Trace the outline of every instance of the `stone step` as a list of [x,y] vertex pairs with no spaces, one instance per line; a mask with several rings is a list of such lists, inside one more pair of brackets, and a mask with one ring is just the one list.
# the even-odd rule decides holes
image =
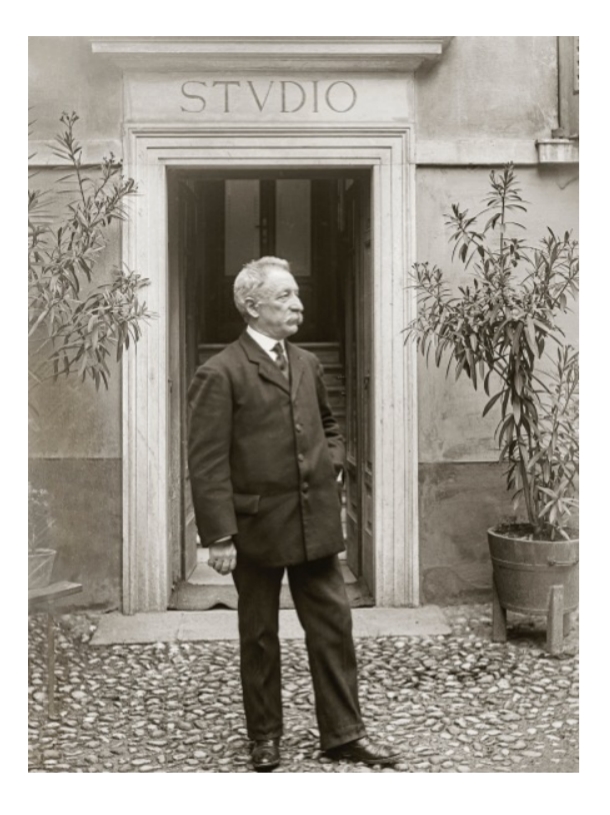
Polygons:
[[[237,594],[233,585],[225,585],[219,584],[203,585],[184,582],[176,585],[172,593],[169,604],[170,610],[183,611],[196,611],[211,610],[219,607],[230,609],[237,609]],[[373,606],[374,600],[370,593],[361,581],[355,580],[346,584],[346,591],[349,603],[352,608]],[[294,604],[288,585],[282,585],[280,595],[280,609],[294,609]]]
[[[193,641],[238,640],[237,613],[232,610],[212,610],[208,611],[173,611],[154,613],[140,613],[128,616],[115,612],[102,616],[91,641],[91,646],[98,646],[125,643],[147,643]],[[417,608],[357,608],[352,611],[354,638],[388,636],[414,637],[450,635],[451,629],[441,609],[433,605]],[[285,609],[280,612],[280,638],[285,639],[303,639],[303,633],[294,610]]]

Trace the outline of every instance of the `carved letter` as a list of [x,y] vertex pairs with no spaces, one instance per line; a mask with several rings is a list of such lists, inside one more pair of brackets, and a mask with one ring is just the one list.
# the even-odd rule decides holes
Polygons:
[[[326,103],[331,110],[343,113],[352,109],[357,101],[357,94],[355,89],[348,81],[336,81],[329,86],[325,94]],[[330,100],[330,94],[332,89],[339,85],[345,85],[350,89],[352,96],[352,101],[348,106],[341,109],[341,108],[334,107]]]
[[264,108],[269,97],[270,92],[273,85],[275,81],[270,81],[268,85],[268,89],[266,94],[262,102],[261,102],[253,85],[252,81],[248,81],[249,86],[252,94],[260,112],[262,112]]
[[[286,80],[281,82],[282,90],[282,105],[281,112],[288,113],[296,112],[302,108],[306,99],[306,94],[302,86],[298,82]],[[287,109],[286,104],[286,85],[294,85],[301,91],[301,100],[297,107],[290,110]]]
[[312,81],[313,87],[313,112],[316,113],[318,112],[318,80]]
[[214,81],[213,86],[214,87],[217,85],[225,85],[224,103],[225,101],[224,112],[226,113],[230,112],[229,99],[229,85],[235,85],[239,87],[242,84],[238,81]]
[[188,98],[199,99],[201,103],[201,107],[197,110],[191,110],[182,106],[181,107],[182,112],[197,113],[202,112],[206,106],[206,101],[203,96],[197,94],[189,93],[185,90],[187,85],[200,85],[204,87],[207,87],[205,82],[197,81],[187,81],[182,84],[181,89],[183,95]]

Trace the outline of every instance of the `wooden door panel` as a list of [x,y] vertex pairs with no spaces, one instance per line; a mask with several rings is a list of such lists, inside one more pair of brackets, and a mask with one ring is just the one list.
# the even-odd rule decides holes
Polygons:
[[174,579],[187,580],[197,563],[197,534],[187,462],[187,390],[197,365],[198,351],[199,315],[198,311],[199,293],[197,238],[199,232],[197,200],[194,190],[189,183],[176,177],[169,177],[168,184],[169,216],[170,304],[170,393],[168,409],[170,482],[168,495]]
[[177,181],[171,177],[168,180],[168,230],[169,234],[168,257],[170,270],[168,300],[169,351],[168,414],[168,464],[169,468],[168,489],[168,515],[169,541],[172,560],[172,582],[180,580],[183,572],[182,541],[182,532],[184,523],[182,494],[183,486],[181,423],[181,392],[180,383],[181,371],[180,350],[182,346],[181,296],[181,282],[179,258],[180,248],[180,202]]
[[361,469],[360,490],[362,509],[361,518],[362,525],[361,550],[362,576],[371,592],[375,584],[373,526],[373,455],[374,435],[373,390],[374,377],[373,373],[372,314],[372,239],[371,235],[370,186],[366,189],[362,183],[360,189],[360,206],[359,229],[360,256],[359,285],[361,290],[360,335],[362,382],[362,390],[359,402],[362,415],[361,433],[362,445],[360,464]]
[[345,478],[347,537],[346,543],[348,564],[352,572],[359,578],[361,572],[360,541],[360,504],[358,470],[359,452],[359,417],[358,392],[359,388],[358,351],[358,297],[357,268],[358,262],[356,240],[357,231],[358,203],[355,190],[352,186],[345,197],[345,236],[342,275],[345,294],[345,336],[347,436],[346,441],[347,452]]
[[198,246],[201,230],[205,225],[200,222],[197,197],[193,189],[182,183],[181,188],[181,221],[183,225],[183,236],[181,263],[184,282],[183,286],[184,296],[184,345],[182,379],[182,457],[184,480],[184,489],[183,493],[184,509],[183,577],[186,581],[197,565],[197,532],[188,465],[188,408],[187,391],[198,363],[199,311],[198,304],[199,300],[198,293],[200,275]]
[[208,239],[202,250],[205,257],[206,281],[201,291],[200,309],[203,319],[201,341],[207,345],[233,342],[245,327],[233,304],[233,283],[243,262],[265,255],[280,255],[294,247],[295,257],[287,256],[300,289],[305,311],[305,320],[298,336],[298,342],[338,342],[340,334],[336,317],[337,286],[336,273],[336,181],[299,179],[294,181],[248,179],[243,181],[235,180],[197,181],[197,189],[205,215]]
[[374,584],[373,533],[373,480],[372,349],[370,191],[363,181],[352,184],[345,192],[345,279],[344,284],[346,315],[345,349],[347,406],[347,456],[346,479],[348,540],[347,541],[348,565],[357,576],[363,578],[370,591]]

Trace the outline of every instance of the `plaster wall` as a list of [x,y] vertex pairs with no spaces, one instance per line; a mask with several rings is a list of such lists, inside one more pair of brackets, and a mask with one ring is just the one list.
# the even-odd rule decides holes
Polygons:
[[[421,355],[418,364],[419,473],[420,571],[422,601],[426,603],[447,603],[490,598],[491,573],[485,529],[513,514],[510,499],[505,487],[503,468],[497,461],[498,450],[493,436],[498,416],[493,410],[483,419],[482,412],[487,399],[481,387],[477,393],[464,375],[456,383],[453,371],[445,378],[446,362],[439,367],[427,367]],[[448,283],[454,288],[471,280],[461,264],[452,262],[444,216],[455,202],[475,213],[487,188],[489,167],[428,167],[417,170],[417,258],[443,269]],[[525,234],[535,241],[545,235],[547,225],[557,232],[571,231],[578,237],[578,167],[557,165],[552,167],[518,167],[517,172],[524,198],[528,201],[528,213],[520,219],[526,227]],[[578,346],[578,311],[575,303],[574,311],[561,323],[569,341]]]
[[[446,49],[442,60],[417,76],[417,102],[416,115],[419,139],[480,137],[485,135],[545,138],[558,125],[557,76],[557,37],[455,37]],[[92,55],[89,37],[29,37],[29,68],[31,117],[36,121],[33,139],[50,139],[57,131],[57,119],[63,110],[76,110],[82,118],[82,137],[87,143],[105,141],[119,143],[121,138],[122,94],[121,71],[108,60]]]
[[[419,72],[413,86],[394,75],[386,87],[382,78],[355,77],[362,106],[344,115],[325,111],[328,121],[351,121],[357,114],[372,122],[379,104],[374,89],[388,87],[392,120],[414,122],[416,145],[425,145],[425,161],[416,170],[416,255],[444,268],[455,286],[465,278],[450,261],[450,249],[443,216],[455,201],[476,211],[487,188],[489,154],[476,153],[486,142],[501,150],[514,138],[518,144],[529,144],[535,162],[535,139],[548,138],[558,122],[556,37],[455,37],[437,64]],[[481,418],[485,395],[473,392],[468,380],[445,380],[444,369],[426,368],[419,358],[418,387],[421,582],[423,602],[448,602],[489,595],[490,573],[484,529],[510,510],[493,437],[495,418]],[[120,600],[121,570],[121,386],[118,366],[113,372],[108,393],[71,380],[45,384],[34,398],[40,415],[30,435],[31,478],[35,486],[50,490],[57,537],[63,541],[55,577],[84,577],[89,589],[74,604],[116,607]],[[56,135],[62,111],[76,110],[81,118],[76,133],[84,145],[85,162],[97,162],[111,149],[120,157],[122,120],[130,115],[131,96],[124,111],[121,71],[107,60],[92,55],[88,37],[34,37],[29,39],[31,120],[34,149]],[[578,229],[578,174],[576,165],[542,167],[531,163],[517,168],[524,192],[531,205],[526,224],[532,236],[542,236],[547,225],[559,230]],[[120,260],[120,235],[118,229],[97,268],[105,278]],[[167,105],[182,105],[181,84],[187,77],[166,77]],[[33,183],[47,188],[57,179],[52,170],[43,168]],[[222,101],[207,106],[212,121],[226,121]],[[571,340],[577,343],[578,319],[573,313],[564,326]],[[207,119],[179,108],[181,120],[204,125]],[[260,98],[273,77],[259,75],[255,80]],[[457,143],[470,145],[463,152],[436,148]],[[42,149],[36,163],[46,165],[54,160]],[[236,96],[236,117],[246,119],[241,100]],[[295,117],[310,117],[309,102]],[[458,156],[446,167],[439,156]],[[151,94],[151,104],[163,104],[163,97]]]
[[419,74],[417,80],[417,110],[418,136],[422,139],[453,139],[492,137],[548,138],[552,129],[558,126],[557,37],[454,37],[446,49],[441,60],[428,71]]
[[[121,476],[121,366],[111,359],[108,391],[102,385],[98,392],[90,379],[84,382],[75,376],[48,379],[30,393],[29,451],[30,462],[29,479],[34,488],[47,490],[52,525],[51,534],[58,554],[52,578],[77,581],[83,583],[84,591],[65,603],[64,607],[118,608],[120,604],[121,521],[122,503]],[[53,219],[74,195],[73,185],[58,182],[64,173],[42,167],[30,181],[30,186],[47,192],[42,217]],[[120,264],[120,228],[110,229],[108,246],[99,256],[94,272],[94,281],[101,283],[109,281],[113,269]],[[85,296],[89,286],[85,283],[82,290]],[[44,365],[43,372],[50,373],[49,367]],[[33,362],[40,362],[42,353]],[[41,343],[46,338],[40,333]]]
[[59,129],[58,119],[62,112],[76,111],[81,118],[79,125],[79,138],[89,151],[99,145],[99,157],[110,144],[116,155],[120,155],[121,125],[122,111],[122,83],[121,71],[110,63],[93,57],[89,40],[85,37],[29,37],[29,95],[30,119],[35,121],[30,131],[34,140],[52,139]]
[[[31,392],[31,403],[35,410],[34,417],[30,425],[30,456],[40,458],[119,458],[121,454],[120,437],[120,367],[112,357],[109,362],[110,376],[108,391],[102,385],[98,392],[90,379],[84,382],[75,376],[48,379]],[[41,168],[30,181],[29,187],[43,192],[40,216],[56,224],[58,218],[65,217],[67,204],[75,198],[75,185],[73,179],[62,181],[66,174],[64,170]],[[118,223],[107,231],[108,246],[98,255],[94,270],[94,284],[101,284],[111,281],[114,270],[121,264],[120,245],[121,232]],[[82,276],[83,297],[91,287]],[[49,373],[49,369],[44,367],[43,372]],[[41,334],[40,342],[46,338]],[[95,170],[87,170],[92,175]]]
[[[48,490],[54,540],[59,553],[54,568],[54,579],[80,580],[85,590],[64,606],[116,608],[120,605],[121,567],[121,400],[120,367],[112,362],[109,391],[72,378],[46,382],[31,397],[36,412],[29,434],[30,480],[33,486]],[[42,214],[52,218],[70,199],[70,187],[57,181],[64,174],[45,166],[56,162],[49,149],[49,143],[61,129],[59,118],[63,112],[76,111],[80,118],[75,131],[78,140],[83,146],[83,163],[97,163],[112,150],[117,157],[121,157],[122,73],[110,63],[94,59],[86,37],[29,37],[29,97],[32,164],[40,165],[29,186],[55,193]],[[113,268],[120,264],[120,228],[111,230],[108,248],[99,258],[95,271],[97,281],[108,281]]]
[[[419,360],[419,448],[421,462],[457,461],[496,461],[496,446],[492,438],[497,420],[490,414],[482,420],[482,410],[487,400],[482,388],[475,392],[470,381],[463,376],[456,382],[454,376],[445,379],[446,362],[441,368],[427,367],[421,355]],[[452,202],[474,214],[482,208],[481,199],[488,189],[489,169],[485,168],[419,168],[417,174],[417,261],[438,265],[444,272],[448,283],[455,288],[472,280],[470,272],[465,273],[462,264],[451,260],[452,245],[449,241],[449,231],[445,225],[445,215],[450,211]],[[523,196],[528,202],[528,213],[518,217],[527,229],[522,234],[536,242],[545,235],[547,226],[560,233],[571,230],[578,238],[578,169],[571,166],[554,168],[522,167],[516,169]],[[561,324],[573,345],[578,345],[578,313],[576,308]]]
[[119,459],[73,457],[55,458],[35,458],[29,461],[29,481],[35,489],[47,489],[50,514],[54,524],[51,528],[49,545],[57,551],[52,580],[67,580],[83,584],[83,592],[62,602],[62,609],[77,608],[117,609],[121,605],[121,538],[122,518],[121,463]]

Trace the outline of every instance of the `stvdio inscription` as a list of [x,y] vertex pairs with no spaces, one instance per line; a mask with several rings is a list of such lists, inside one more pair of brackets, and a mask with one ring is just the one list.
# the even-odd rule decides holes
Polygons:
[[187,80],[181,86],[182,96],[191,102],[181,105],[181,110],[186,113],[219,112],[230,113],[235,110],[251,106],[253,110],[286,113],[295,113],[301,110],[317,113],[322,109],[327,109],[337,113],[346,113],[357,104],[357,92],[353,85],[345,80],[326,82],[318,80],[302,81],[288,80],[254,81],[226,80]]

